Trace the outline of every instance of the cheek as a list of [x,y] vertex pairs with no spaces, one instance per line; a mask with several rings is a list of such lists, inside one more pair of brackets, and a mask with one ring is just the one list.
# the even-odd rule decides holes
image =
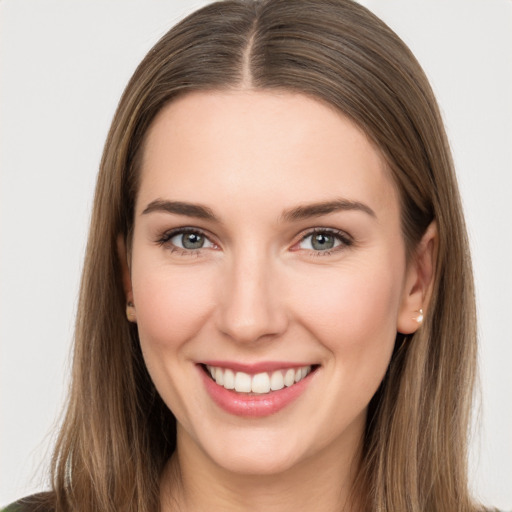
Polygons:
[[209,281],[197,272],[188,272],[182,269],[173,269],[157,266],[153,268],[149,265],[142,267],[139,273],[136,263],[132,268],[132,287],[137,316],[137,324],[143,357],[152,380],[162,398],[179,422],[190,427],[187,411],[191,408],[199,408],[196,398],[188,393],[187,387],[190,376],[187,372],[190,370],[189,343],[202,327],[214,302],[211,298],[211,288],[205,284]]
[[[313,283],[307,283],[307,277],[302,277],[302,283],[293,288],[295,305],[302,311],[299,315],[308,329],[314,333],[317,338],[333,352],[341,352],[348,356],[383,350],[387,354],[395,341],[397,316],[401,294],[401,274],[388,266],[386,267],[381,264],[345,268]],[[327,283],[321,287],[317,283]]]
[[200,270],[193,272],[177,269],[164,268],[144,269],[144,272],[138,273],[136,265],[132,274],[132,283],[137,316],[137,320],[141,343],[146,346],[149,341],[153,346],[162,348],[179,345],[194,337],[202,325],[214,303],[211,293],[211,288],[207,285],[209,281]]

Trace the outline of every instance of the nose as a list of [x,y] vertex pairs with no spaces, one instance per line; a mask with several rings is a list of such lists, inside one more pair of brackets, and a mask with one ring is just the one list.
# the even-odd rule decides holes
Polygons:
[[217,327],[222,333],[238,343],[250,343],[259,341],[275,339],[286,330],[288,323],[287,312],[282,301],[283,295],[280,289],[282,281],[276,274],[275,267],[269,259],[257,254],[252,254],[233,259],[232,263],[226,270],[221,288],[220,298],[217,308]]

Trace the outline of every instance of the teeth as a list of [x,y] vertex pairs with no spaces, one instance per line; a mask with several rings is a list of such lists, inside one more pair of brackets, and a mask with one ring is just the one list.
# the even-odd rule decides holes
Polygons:
[[295,382],[295,370],[293,369],[288,369],[286,372],[284,379],[284,384],[288,387],[294,384]]
[[[251,388],[252,392],[257,393],[263,394],[269,392],[271,388],[271,384],[269,376],[267,373],[260,373],[252,376],[252,383]],[[240,391],[237,388],[236,391]]]
[[[235,378],[234,374],[232,370],[227,369],[224,371],[223,380],[223,385],[225,389],[234,389],[235,387]],[[222,372],[222,369],[218,368],[216,369]],[[216,373],[216,379],[217,377],[217,371]]]
[[246,393],[251,392],[251,375],[241,372],[237,372],[235,378],[235,391],[240,392],[244,392]]
[[219,368],[215,368],[217,369],[213,369],[214,376],[212,375],[217,383],[218,384],[222,386],[223,384],[224,386],[224,375],[223,371]]
[[274,391],[277,390],[284,388],[284,378],[282,372],[278,371],[277,372],[273,372],[270,379],[270,389]]
[[266,394],[272,391],[276,391],[291,386],[306,377],[311,372],[312,366],[306,366],[299,368],[295,368],[283,369],[272,372],[264,372],[253,375],[248,374],[244,372],[234,372],[233,370],[219,367],[207,366],[208,371],[215,382],[226,389],[233,390],[240,393],[247,393]]

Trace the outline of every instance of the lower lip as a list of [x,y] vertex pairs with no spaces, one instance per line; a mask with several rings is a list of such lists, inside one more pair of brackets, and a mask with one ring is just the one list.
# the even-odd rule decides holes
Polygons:
[[297,383],[289,387],[286,387],[280,390],[261,395],[255,394],[253,395],[238,393],[232,390],[228,390],[218,384],[206,373],[201,365],[197,365],[201,374],[207,391],[214,402],[225,411],[233,415],[249,417],[262,417],[271,415],[277,413],[297,399],[306,389],[314,372],[313,372]]

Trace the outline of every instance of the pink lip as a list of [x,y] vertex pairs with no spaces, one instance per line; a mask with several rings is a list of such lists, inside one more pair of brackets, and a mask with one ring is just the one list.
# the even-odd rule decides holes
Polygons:
[[[214,402],[225,411],[231,414],[244,417],[262,417],[271,415],[277,413],[297,399],[307,388],[315,371],[297,383],[291,386],[277,391],[273,391],[267,394],[257,395],[253,395],[238,393],[232,390],[228,390],[218,384],[206,373],[201,365],[197,365],[199,371],[204,383],[206,390]],[[235,369],[231,363],[223,367]],[[277,368],[291,368],[289,366],[284,365]],[[212,364],[212,366],[224,366],[220,364]],[[244,370],[240,370],[249,373],[255,372]],[[264,367],[268,370],[268,365]]]
[[263,372],[272,372],[281,369],[300,368],[308,365],[311,363],[299,363],[295,362],[273,361],[263,362],[248,364],[230,361],[210,360],[208,361],[201,361],[202,364],[215,367],[226,368],[236,371],[244,372],[252,375]]

